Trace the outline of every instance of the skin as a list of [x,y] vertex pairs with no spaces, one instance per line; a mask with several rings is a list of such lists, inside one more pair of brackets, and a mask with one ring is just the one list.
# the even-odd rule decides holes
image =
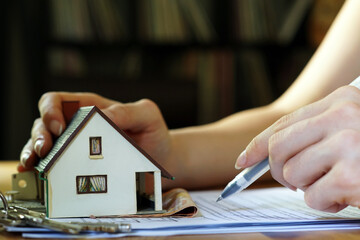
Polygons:
[[[274,179],[294,190],[298,188],[305,192],[305,201],[311,207],[323,211],[336,212],[349,205],[360,207],[360,191],[358,187],[360,183],[359,166],[360,123],[358,120],[360,116],[360,90],[352,86],[345,86],[338,89],[319,101],[299,109],[294,112],[284,116],[252,140],[237,160],[236,164],[240,167],[248,167],[260,161],[265,157],[269,155],[271,172]],[[351,34],[353,27],[360,23],[360,16],[357,12],[360,8],[360,1],[347,1],[324,42],[298,80],[282,98],[287,98],[291,101],[291,91],[297,91],[301,85],[307,86],[303,81],[305,75],[316,77],[316,85],[323,85],[323,88],[317,88],[316,91],[333,88],[338,83],[342,84],[349,83],[349,76],[356,77],[360,75],[360,33],[357,31]],[[313,66],[317,66],[318,70],[317,74]],[[315,92],[308,86],[309,92]],[[325,75],[326,79],[317,77]],[[326,54],[331,49],[333,53]]]
[[245,167],[256,163],[264,156],[269,156],[272,176],[279,182],[294,190],[298,188],[305,192],[305,201],[311,207],[322,211],[336,212],[349,205],[360,207],[360,191],[358,187],[360,181],[359,170],[360,172],[359,161],[360,151],[358,147],[360,143],[360,122],[353,119],[360,119],[360,90],[349,85],[338,89],[325,98],[281,118],[270,127],[253,139],[244,152],[238,159],[239,165]]
[[253,165],[269,155],[273,177],[281,183],[293,189],[299,188],[305,191],[305,199],[308,205],[317,209],[336,212],[348,204],[355,205],[360,197],[354,190],[355,185],[360,183],[359,177],[355,177],[357,150],[355,146],[360,143],[357,132],[357,125],[354,120],[360,113],[360,102],[359,91],[353,87],[338,88],[349,83],[360,74],[360,31],[356,31],[360,22],[360,0],[349,0],[345,4],[323,42],[306,67],[293,84],[281,97],[269,105],[240,112],[216,122],[205,125],[172,130],[168,129],[159,109],[151,100],[145,99],[132,103],[121,103],[90,93],[76,93],[54,92],[44,94],[39,102],[40,118],[35,120],[31,134],[31,138],[25,146],[20,157],[19,171],[31,169],[39,157],[44,157],[49,151],[55,138],[66,128],[62,114],[61,107],[61,100],[79,100],[81,106],[96,105],[120,127],[126,131],[139,145],[176,177],[176,181],[164,181],[165,188],[180,186],[190,189],[212,187],[227,184],[238,172],[234,167],[234,161],[240,152],[246,147],[246,151],[236,160],[236,168],[243,168]]

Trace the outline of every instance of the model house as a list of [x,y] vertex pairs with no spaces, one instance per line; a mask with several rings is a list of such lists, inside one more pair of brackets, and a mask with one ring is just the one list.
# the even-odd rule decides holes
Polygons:
[[[150,208],[144,211],[157,212],[162,212],[162,196],[161,177],[174,178],[164,169],[119,128],[99,109],[95,106],[81,108],[75,113],[64,132],[57,140],[47,157],[41,160],[36,168],[44,184],[44,199],[46,207],[47,216],[51,218],[102,216],[136,214],[144,210],[142,205],[145,201],[140,201],[145,194],[145,173],[153,179],[153,198],[150,202]],[[69,120],[72,114],[65,113],[65,118]]]

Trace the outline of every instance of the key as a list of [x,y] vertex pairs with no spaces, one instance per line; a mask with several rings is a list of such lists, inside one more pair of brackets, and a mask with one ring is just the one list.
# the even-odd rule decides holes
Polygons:
[[26,208],[18,206],[13,206],[13,208],[17,213],[21,213],[30,215],[35,217],[46,218],[46,217],[45,213],[42,213],[30,210]]
[[62,222],[58,222],[47,218],[38,217],[19,213],[17,216],[23,221],[27,224],[31,226],[47,228],[52,230],[71,234],[77,234],[81,232],[83,228],[79,225]]
[[20,225],[21,224],[36,227],[40,227],[50,229],[55,231],[67,233],[72,234],[77,234],[81,232],[82,231],[82,227],[78,225],[60,222],[55,221],[47,218],[40,213],[33,212],[33,211],[26,213],[23,212],[25,211],[18,211],[16,208],[10,207],[7,216],[8,217],[2,220],[8,221],[12,221],[13,225],[16,224]]
[[16,227],[25,226],[25,224],[20,220],[9,219],[9,218],[3,216],[5,215],[1,214],[0,215],[0,225],[7,226]]
[[82,231],[82,226],[68,223],[57,222],[50,219],[46,218],[45,214],[29,210],[25,208],[19,207],[9,207],[8,202],[0,190],[0,198],[3,203],[4,209],[0,211],[0,224],[7,226],[27,226],[25,225],[39,227],[50,229],[57,231],[62,232],[73,234],[76,234]]
[[96,223],[74,222],[66,223],[68,222],[61,222],[53,220],[47,218],[45,214],[30,210],[26,208],[18,206],[11,206],[10,208],[6,199],[0,191],[0,198],[3,203],[4,209],[0,211],[0,225],[7,226],[12,226],[16,227],[23,226],[31,226],[45,228],[60,232],[72,234],[77,234],[83,231],[92,231],[114,233],[127,232],[131,232],[131,225],[126,223],[101,223],[103,222]]
[[7,214],[9,207],[8,203],[5,197],[0,190],[0,200],[2,201],[4,210],[3,210],[5,215]]
[[3,210],[0,210],[0,224],[3,226],[22,226],[24,225],[21,220],[11,219],[10,219],[8,215],[9,207],[8,203],[5,197],[0,190],[0,200],[2,201],[3,205]]
[[124,233],[131,232],[131,225],[126,223],[100,223],[102,222],[97,223],[79,222],[71,222],[69,223],[74,224],[82,226],[82,230],[86,231],[96,231],[112,233]]
[[[131,224],[122,223],[118,224],[119,223],[96,223],[74,222],[67,223],[65,222],[60,222],[52,220],[46,218],[44,213],[39,213],[35,211],[32,211],[22,207],[14,206],[14,211],[21,215],[21,214],[29,221],[28,224],[41,227],[43,225],[48,225],[44,227],[59,231],[75,234],[82,231],[93,231],[113,233],[126,232],[131,232]],[[38,220],[39,217],[42,221]]]

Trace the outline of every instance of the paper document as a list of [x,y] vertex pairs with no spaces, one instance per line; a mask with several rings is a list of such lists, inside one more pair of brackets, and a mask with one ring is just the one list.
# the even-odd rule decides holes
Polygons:
[[[208,191],[190,192],[191,197],[196,204],[202,216],[190,218],[178,218],[174,217],[154,218],[104,218],[90,219],[84,218],[76,219],[76,221],[87,221],[126,222],[131,224],[134,231],[130,233],[118,234],[114,235],[110,234],[101,234],[81,235],[81,237],[99,237],[104,238],[108,237],[135,236],[162,236],[171,235],[225,233],[250,232],[271,232],[294,231],[333,230],[334,229],[360,229],[360,209],[349,207],[336,214],[327,213],[314,210],[306,206],[303,199],[303,191],[294,192],[285,188],[270,188],[266,189],[246,190],[218,203],[215,202],[221,191]],[[23,233],[24,237],[44,238],[65,237],[63,234],[49,232],[45,233],[36,233]],[[75,220],[73,219],[62,219],[61,221]]]

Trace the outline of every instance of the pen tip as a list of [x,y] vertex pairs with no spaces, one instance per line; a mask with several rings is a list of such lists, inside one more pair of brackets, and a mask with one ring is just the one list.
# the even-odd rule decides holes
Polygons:
[[217,202],[221,201],[223,199],[222,195],[221,197],[220,195],[216,201]]

